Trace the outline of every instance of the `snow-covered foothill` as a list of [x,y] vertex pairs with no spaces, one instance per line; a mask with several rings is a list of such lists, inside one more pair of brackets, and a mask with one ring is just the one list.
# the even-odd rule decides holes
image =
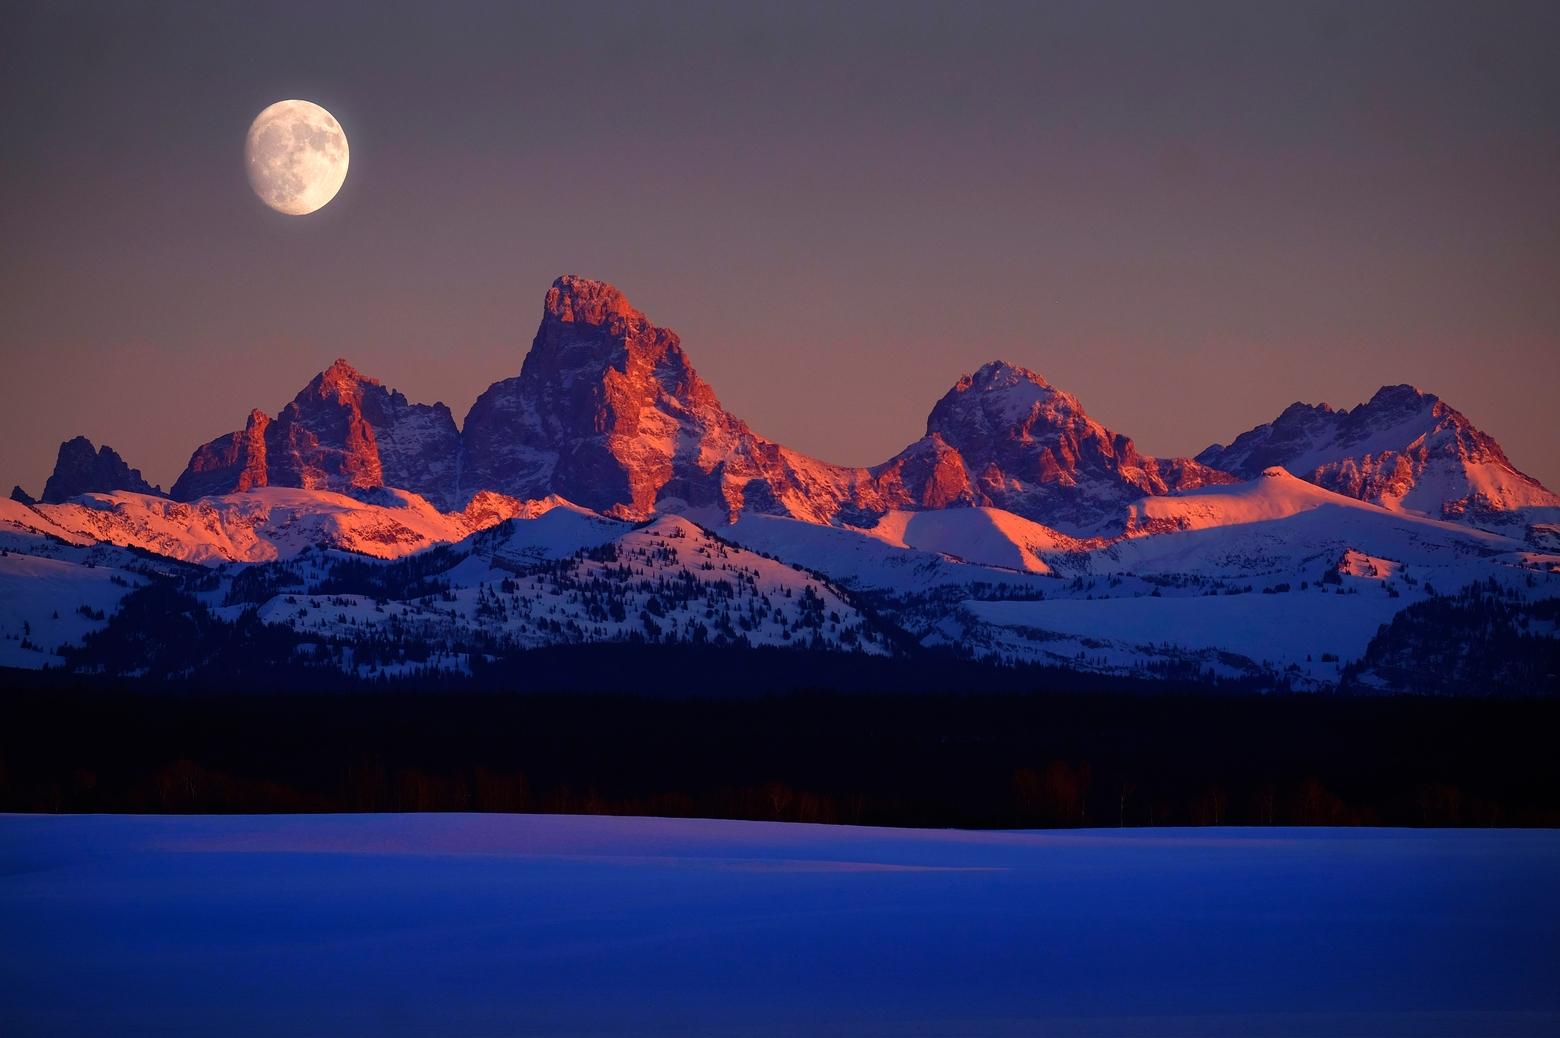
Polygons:
[[532,520],[515,520],[470,540],[452,553],[450,566],[426,575],[441,590],[388,602],[368,595],[287,590],[258,607],[261,619],[302,632],[353,642],[383,638],[446,646],[450,651],[508,651],[562,644],[633,641],[816,648],[884,654],[888,645],[877,627],[828,582],[786,563],[758,555],[716,537],[685,517],[664,516],[638,527],[560,508]]
[[142,577],[114,567],[7,552],[0,553],[0,667],[37,668],[62,662],[57,649],[78,644],[87,633],[101,627],[125,594],[145,581]]

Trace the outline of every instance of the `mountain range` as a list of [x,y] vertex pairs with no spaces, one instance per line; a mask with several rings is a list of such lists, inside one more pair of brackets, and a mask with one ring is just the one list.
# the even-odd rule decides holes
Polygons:
[[[923,436],[880,465],[857,469],[820,461],[766,439],[726,409],[693,367],[675,332],[654,325],[611,284],[564,275],[547,292],[542,321],[518,376],[495,383],[481,394],[459,427],[445,404],[416,404],[340,359],[316,376],[273,418],[255,409],[243,427],[198,447],[167,496],[180,502],[268,486],[350,492],[382,485],[412,491],[443,509],[458,510],[483,491],[524,499],[555,494],[606,514],[637,518],[698,508],[785,515],[818,523],[903,509],[991,506],[1073,533],[1121,520],[1126,506],[1138,499],[1253,478],[1274,465],[1335,492],[1394,508],[1505,530],[1560,504],[1560,497],[1514,467],[1498,444],[1447,403],[1407,385],[1385,387],[1353,410],[1295,403],[1274,420],[1189,459],[1142,456],[1131,439],[1092,420],[1076,398],[1025,369],[997,360],[962,378],[932,407]],[[51,503],[89,492],[158,493],[112,451],[79,437],[64,444],[41,499]]]
[[[125,595],[151,582],[177,580],[226,623],[246,613],[310,640],[330,665],[356,671],[403,667],[387,649],[364,664],[363,637],[419,644],[420,666],[469,668],[473,651],[502,652],[564,641],[631,639],[790,643],[843,651],[935,651],[1111,671],[1277,674],[1293,684],[1367,684],[1371,644],[1402,609],[1474,585],[1537,606],[1555,596],[1560,546],[1560,497],[1517,469],[1496,442],[1443,400],[1406,385],[1388,386],[1354,409],[1295,403],[1272,421],[1189,458],[1154,458],[1090,417],[1076,398],[1029,370],[997,360],[961,377],[930,410],[924,435],[881,464],[857,469],[812,458],[761,436],[723,406],[671,330],[656,326],[608,283],[564,275],[547,290],[540,326],[517,376],[490,385],[459,424],[444,403],[418,404],[338,359],[273,417],[254,409],[240,428],[200,445],[166,495],[108,447],[68,440],[38,501],[18,487],[0,511],[0,663],[77,666]],[[332,608],[295,604],[368,564],[395,587]],[[1511,613],[1548,642],[1554,625],[1525,607]],[[41,638],[64,604],[78,619]],[[277,592],[257,601],[252,584]]]

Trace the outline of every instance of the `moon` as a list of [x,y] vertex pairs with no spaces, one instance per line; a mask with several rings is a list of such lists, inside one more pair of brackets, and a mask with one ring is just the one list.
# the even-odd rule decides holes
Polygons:
[[342,127],[326,109],[311,102],[297,99],[277,101],[260,112],[249,128],[245,145],[245,161],[249,183],[257,196],[269,207],[284,214],[299,216],[315,212],[331,201],[344,183],[349,161],[348,143]]

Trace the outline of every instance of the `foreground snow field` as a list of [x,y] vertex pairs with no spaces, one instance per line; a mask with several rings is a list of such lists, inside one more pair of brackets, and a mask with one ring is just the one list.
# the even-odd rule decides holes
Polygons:
[[697,820],[499,815],[236,816],[232,817],[0,817],[0,1034],[25,1035],[1208,1035],[1530,1035],[1560,1033],[1560,831],[1110,830],[1033,833],[898,830]]

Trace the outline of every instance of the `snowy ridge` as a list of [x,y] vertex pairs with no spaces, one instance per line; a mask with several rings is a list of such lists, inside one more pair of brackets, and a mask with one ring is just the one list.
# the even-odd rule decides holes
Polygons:
[[[587,642],[636,642],[799,647],[884,654],[889,650],[882,634],[839,591],[820,578],[725,542],[687,519],[668,515],[638,527],[559,507],[534,519],[517,519],[474,537],[419,574],[418,593],[388,601],[383,594],[353,594],[319,590],[335,577],[329,561],[291,568],[286,588],[258,606],[260,619],[341,645],[340,665],[366,675],[394,673],[399,664],[392,646],[410,641],[432,648],[435,664],[460,669],[472,655]],[[226,606],[231,618],[249,606]]]
[[245,492],[183,502],[128,492],[84,495],[65,503],[28,506],[14,501],[0,502],[0,529],[81,544],[100,542],[137,548],[184,561],[199,563],[268,561],[293,556],[310,547],[331,547],[380,558],[395,558],[433,545],[461,540],[475,531],[517,515],[537,515],[557,505],[557,498],[527,503],[486,495],[464,513],[442,513],[417,494],[383,488],[363,492],[365,500],[330,491],[264,487]]
[[1052,573],[1052,567],[1045,556],[1080,550],[1082,542],[1020,516],[995,508],[978,507],[914,512],[894,511],[885,514],[876,525],[862,532],[893,546],[938,553],[959,561],[1042,574]]
[[[555,497],[526,503],[487,494],[462,513],[443,513],[406,491],[374,490],[348,495],[268,487],[188,505],[138,494],[90,495],[64,505],[5,504],[0,510],[0,547],[80,569],[110,542],[216,567],[217,583],[201,597],[229,621],[255,607],[261,619],[318,640],[341,667],[364,675],[404,673],[406,645],[419,644],[418,664],[463,670],[471,657],[557,644],[631,640],[811,647],[879,653],[892,650],[883,622],[922,644],[985,659],[1040,662],[1121,673],[1272,674],[1303,686],[1330,684],[1396,612],[1436,594],[1491,579],[1532,599],[1560,595],[1560,558],[1501,535],[1389,509],[1332,493],[1274,468],[1255,481],[1140,499],[1129,507],[1124,533],[1083,540],[990,507],[885,513],[872,527],[828,526],[787,517],[747,514],[728,524],[718,508],[690,517],[663,515],[644,525],[607,517]],[[59,597],[24,595],[30,569],[13,566],[11,635],[53,613]],[[258,562],[272,568],[259,582],[240,580]],[[12,657],[39,666],[54,658],[46,652]],[[350,560],[382,560],[382,577]],[[872,619],[856,604],[857,595],[871,596]],[[260,600],[239,585],[273,588]],[[397,558],[416,565],[402,576]]]
[[[897,543],[870,530],[814,524],[782,516],[744,515],[730,526],[718,526],[722,536],[750,549],[784,559],[822,573],[849,589],[907,594],[974,583],[1028,586],[1038,575]],[[998,551],[1004,555],[1017,555],[1021,550],[1015,545]],[[972,557],[980,553],[970,548]]]
[[1284,519],[1319,509],[1334,509],[1346,513],[1360,513],[1388,519],[1378,513],[1391,513],[1392,525],[1438,531],[1446,536],[1506,548],[1514,548],[1518,545],[1505,535],[1465,527],[1413,514],[1406,514],[1336,493],[1294,476],[1280,466],[1264,470],[1258,478],[1232,487],[1208,488],[1174,496],[1144,498],[1128,508],[1128,527],[1134,533],[1150,533],[1168,529],[1185,531],[1244,525],[1250,523]]
[[1254,668],[1288,673],[1301,684],[1334,682],[1381,626],[1410,604],[1490,578],[1532,599],[1560,595],[1560,557],[1529,553],[1518,540],[1452,523],[1394,511],[1327,491],[1274,468],[1249,483],[1142,500],[1132,507],[1133,530],[1089,553],[1090,578],[1078,577],[1066,591],[1033,601],[969,601],[929,636],[932,640],[970,645],[977,654],[1060,663],[1103,670],[1168,668],[1188,664],[1231,674]]

